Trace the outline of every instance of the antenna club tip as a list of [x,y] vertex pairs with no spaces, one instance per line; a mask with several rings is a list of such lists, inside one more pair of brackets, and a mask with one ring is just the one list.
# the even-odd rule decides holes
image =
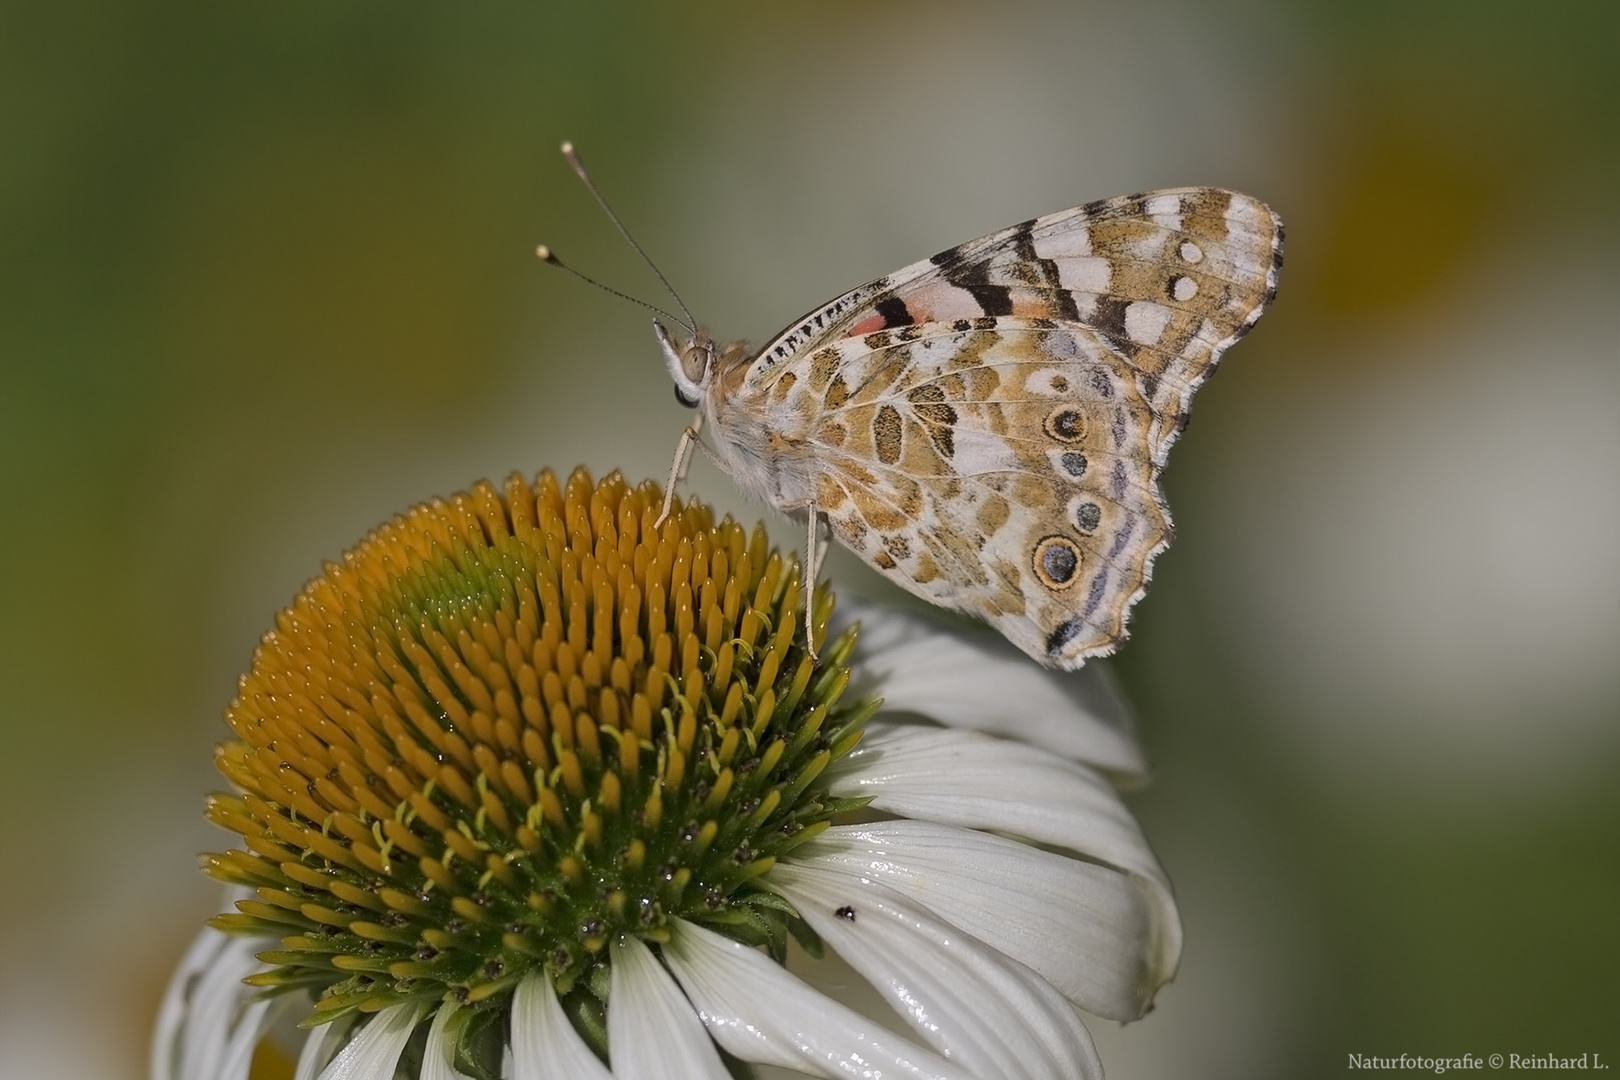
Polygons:
[[555,261],[555,257],[547,244],[539,244],[535,250],[536,256],[542,261],[550,263]]
[[565,155],[572,155],[574,152],[574,144],[569,140],[565,140],[561,143],[560,148],[561,152]]

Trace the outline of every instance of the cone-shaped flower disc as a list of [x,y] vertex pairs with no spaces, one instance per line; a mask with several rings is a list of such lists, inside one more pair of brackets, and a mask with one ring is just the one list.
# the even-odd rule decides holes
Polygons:
[[[832,799],[821,779],[826,766],[854,747],[870,705],[841,705],[853,632],[823,646],[816,662],[803,642],[803,594],[796,567],[766,547],[765,535],[680,502],[660,524],[661,492],[651,484],[630,490],[616,473],[596,485],[580,470],[561,486],[549,472],[419,507],[382,527],[307,586],[264,639],[226,717],[235,737],[220,747],[216,763],[239,791],[211,799],[209,819],[243,837],[243,849],[203,858],[208,873],[255,893],[212,924],[228,932],[280,939],[251,981],[271,994],[305,990],[316,1000],[309,1025],[398,1006],[456,1005],[452,1036],[462,1069],[496,1071],[516,988],[531,974],[546,977],[575,1029],[605,1058],[611,945],[629,935],[659,945],[681,919],[782,956],[789,935],[816,942],[792,905],[758,882],[777,859],[865,800]],[[813,612],[818,639],[832,608],[824,593]]]

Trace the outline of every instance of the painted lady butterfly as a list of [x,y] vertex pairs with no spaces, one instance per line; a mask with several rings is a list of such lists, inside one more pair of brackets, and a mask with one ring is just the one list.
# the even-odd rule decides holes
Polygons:
[[796,321],[757,353],[741,342],[719,347],[700,329],[677,338],[654,322],[678,398],[700,415],[684,434],[670,475],[672,492],[706,421],[714,445],[703,450],[750,497],[809,518],[808,579],[817,579],[820,518],[841,542],[890,579],[928,601],[985,619],[1040,663],[1071,669],[1121,643],[1130,607],[1145,593],[1155,557],[1169,544],[1173,527],[1157,481],[1170,448],[1186,424],[1190,399],[1226,350],[1255,324],[1274,295],[1282,254],[1283,224],[1267,206],[1240,193],[1189,187],[1104,200],[1031,220],[958,246],[852,290]]

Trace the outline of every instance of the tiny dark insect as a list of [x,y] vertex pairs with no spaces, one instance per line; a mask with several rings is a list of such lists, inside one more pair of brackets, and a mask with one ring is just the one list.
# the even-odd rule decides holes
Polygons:
[[855,909],[851,906],[846,905],[840,907],[835,910],[835,914],[839,917],[849,921],[854,922],[856,918],[856,914]]

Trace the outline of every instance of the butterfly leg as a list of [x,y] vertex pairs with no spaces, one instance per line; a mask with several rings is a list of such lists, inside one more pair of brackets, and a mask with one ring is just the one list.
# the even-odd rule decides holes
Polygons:
[[814,636],[813,615],[815,603],[815,591],[818,583],[823,553],[819,537],[820,513],[815,501],[811,501],[806,506],[808,527],[806,548],[805,617],[806,642],[812,661],[817,660]]
[[694,445],[702,447],[699,437],[704,417],[700,411],[693,424],[683,430],[672,464],[660,515],[655,523],[655,527],[661,526],[670,513],[676,489],[683,478],[690,460],[691,450]]

